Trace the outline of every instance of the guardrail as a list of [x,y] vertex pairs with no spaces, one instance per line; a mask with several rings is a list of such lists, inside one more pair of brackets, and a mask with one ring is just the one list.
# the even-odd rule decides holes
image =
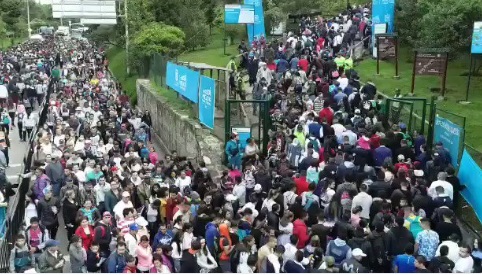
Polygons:
[[[0,232],[5,231],[3,238],[0,238],[0,273],[5,273],[9,272],[10,260],[10,251],[14,244],[16,235],[22,231],[24,223],[26,203],[26,196],[30,188],[30,177],[24,177],[19,184],[17,192],[9,204],[9,211],[6,211],[5,219]],[[48,106],[52,92],[54,91],[55,80],[51,80],[48,87],[47,93],[43,101],[39,107],[39,122],[32,132],[29,142],[23,165],[23,175],[31,172],[32,163],[34,151],[34,142],[38,132],[42,125],[45,124],[47,118]]]

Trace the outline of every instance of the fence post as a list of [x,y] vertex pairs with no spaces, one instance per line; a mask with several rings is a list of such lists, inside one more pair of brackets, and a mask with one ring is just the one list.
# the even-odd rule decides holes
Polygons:
[[433,96],[431,97],[430,108],[429,124],[427,140],[427,146],[430,153],[432,151],[434,134],[434,124],[436,113],[436,108],[435,97]]

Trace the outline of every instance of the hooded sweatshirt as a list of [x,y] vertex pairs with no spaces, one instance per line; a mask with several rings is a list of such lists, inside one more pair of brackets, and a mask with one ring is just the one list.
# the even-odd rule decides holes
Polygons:
[[220,234],[216,225],[215,223],[209,222],[206,226],[206,234],[205,238],[206,240],[206,244],[209,249],[214,249],[215,247],[215,241],[218,237],[219,239]]
[[329,242],[327,248],[326,256],[331,256],[335,258],[335,265],[338,266],[343,260],[351,258],[351,249],[344,240],[337,238],[336,239]]

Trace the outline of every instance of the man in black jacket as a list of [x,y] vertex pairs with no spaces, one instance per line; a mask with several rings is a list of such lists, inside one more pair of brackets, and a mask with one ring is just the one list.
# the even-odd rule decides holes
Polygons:
[[191,248],[190,249],[183,252],[181,260],[181,268],[180,273],[199,273],[201,269],[197,262],[196,256],[195,256],[197,252],[201,249],[201,244],[198,240],[194,240],[191,244]]
[[413,245],[415,242],[412,234],[404,225],[404,217],[396,217],[395,221],[397,226],[390,229],[387,235],[387,253],[390,258],[394,258],[398,255],[404,254],[405,249],[408,243]]

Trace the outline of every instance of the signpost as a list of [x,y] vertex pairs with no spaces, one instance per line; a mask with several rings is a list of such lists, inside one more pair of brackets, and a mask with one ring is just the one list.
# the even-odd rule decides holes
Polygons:
[[[255,6],[253,5],[228,4],[226,3],[224,14],[224,53],[226,56],[226,40],[227,42],[226,33],[226,24],[250,24],[254,26],[255,22]],[[253,32],[252,34],[254,37],[254,27],[252,28]]]
[[467,86],[466,91],[465,100],[458,101],[459,103],[464,104],[469,104],[470,102],[468,98],[469,97],[469,93],[471,81],[471,78],[474,70],[475,64],[473,57],[474,55],[478,55],[482,54],[482,21],[481,21],[474,22],[471,47],[470,60],[470,65],[469,69]]
[[388,29],[387,23],[381,23],[377,24],[374,24],[373,31],[374,31],[372,43],[372,54],[375,59],[377,56],[377,52],[378,52],[376,48],[377,47],[376,40],[376,35],[379,34],[386,34]]
[[395,34],[376,34],[377,56],[377,75],[381,74],[380,73],[380,60],[388,60],[395,59],[395,74],[394,78],[399,78],[398,74],[399,70],[398,49],[398,36]]
[[415,86],[415,81],[416,75],[423,75],[440,76],[442,80],[441,94],[442,98],[445,94],[445,90],[447,74],[448,56],[448,49],[443,48],[437,48],[435,49],[418,49],[414,51],[414,59],[412,75],[411,94],[415,93],[414,92]]

